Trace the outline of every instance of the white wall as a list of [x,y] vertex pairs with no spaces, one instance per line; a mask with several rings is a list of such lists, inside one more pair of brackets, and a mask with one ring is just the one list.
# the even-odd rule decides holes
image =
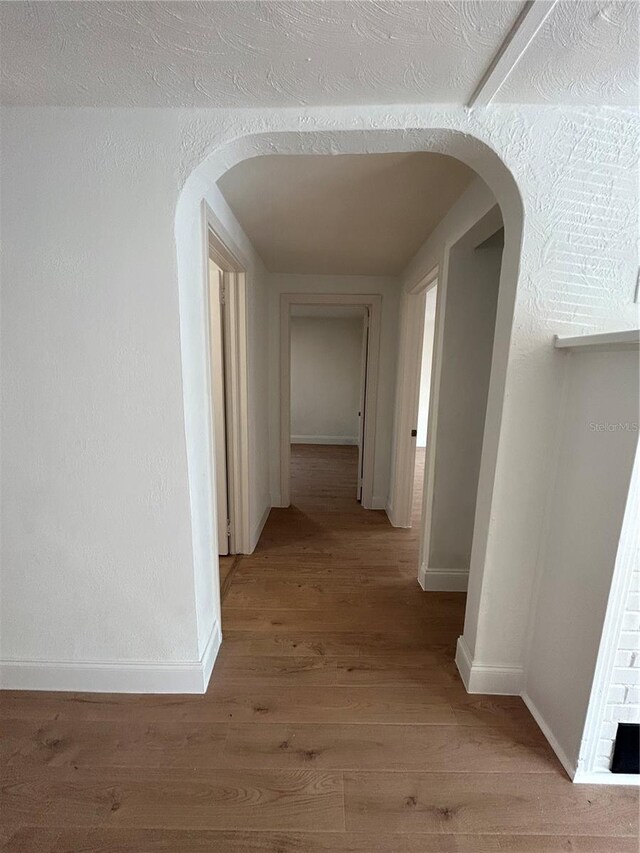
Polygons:
[[[637,351],[609,352],[554,352],[560,370],[566,371],[566,388],[561,414],[558,452],[553,460],[556,472],[547,507],[546,539],[541,557],[538,593],[530,628],[531,636],[525,687],[526,698],[538,720],[553,737],[557,751],[572,772],[577,765],[620,536],[638,438],[637,426],[639,405],[639,368]],[[608,429],[607,424],[629,424],[629,429]]]
[[270,320],[270,422],[272,503],[277,506],[280,502],[280,449],[279,438],[280,364],[279,360],[280,324],[280,294],[286,293],[382,294],[380,360],[376,423],[376,435],[374,477],[374,501],[376,508],[384,508],[389,488],[389,474],[397,344],[398,307],[400,295],[400,284],[396,278],[360,276],[323,276],[280,274],[270,274],[269,280]]
[[[251,514],[254,525],[270,502],[268,483],[266,294],[260,263],[215,188],[200,179],[179,226],[189,286],[177,299],[175,217],[180,184],[174,163],[166,161],[166,149],[179,150],[181,133],[165,113],[110,116],[101,111],[2,111],[2,235],[10,243],[2,253],[3,351],[2,606],[0,657],[23,668],[3,671],[4,683],[67,687],[68,662],[83,661],[83,669],[72,670],[77,689],[168,689],[195,674],[219,624],[213,555],[217,552],[207,451],[210,422],[206,388],[205,309],[200,199],[206,196],[249,267]],[[23,242],[36,228],[41,237]]]
[[214,182],[205,175],[193,175],[181,195],[176,218],[176,233],[178,244],[178,268],[185,286],[180,289],[180,325],[182,348],[185,430],[191,504],[195,596],[198,630],[198,646],[201,656],[216,623],[220,624],[217,565],[213,555],[218,554],[217,531],[211,520],[215,518],[213,485],[210,478],[211,464],[211,410],[208,394],[208,359],[205,335],[208,308],[202,269],[206,255],[202,222],[202,200],[206,201],[211,211],[216,233],[246,270],[248,351],[247,356],[249,427],[249,526],[254,547],[271,504],[268,477],[268,417],[267,394],[268,377],[267,298],[266,270]]
[[421,364],[417,433],[416,447],[425,447],[427,442],[427,435],[433,351],[436,315],[437,285],[430,288],[425,295],[425,309]]
[[[471,228],[496,205],[496,199],[491,190],[480,178],[476,178],[463,193],[428,239],[424,242],[401,275],[402,292],[399,313],[399,331],[397,377],[397,389],[400,390],[399,378],[406,375],[412,362],[414,350],[420,343],[415,337],[417,296],[408,293],[438,266],[440,279],[446,274],[449,249]],[[390,479],[392,488],[390,503],[393,516],[393,506],[403,502],[403,483],[400,477],[396,483],[396,466],[401,469],[405,447],[399,432],[399,425],[394,424],[392,462]],[[437,314],[434,323],[442,324],[443,316],[442,311],[440,318]],[[399,397],[396,401],[396,408],[402,404]],[[438,335],[437,325],[433,334]],[[433,392],[430,385],[430,401]],[[407,416],[413,418],[413,411]]]
[[291,443],[357,444],[361,382],[361,359],[363,332],[363,318],[299,317],[293,316],[290,321],[291,343]]
[[[202,278],[198,261],[185,262],[199,215],[197,188],[188,176],[215,178],[240,159],[261,154],[432,150],[460,157],[492,185],[505,217],[504,304],[498,308],[500,332],[494,357],[501,374],[490,394],[495,438],[488,449],[479,545],[465,631],[473,656],[487,665],[521,668],[546,493],[553,453],[559,381],[549,342],[555,331],[628,328],[637,323],[633,295],[637,271],[636,222],[628,213],[637,202],[637,119],[630,110],[501,106],[489,110],[419,105],[236,110],[15,108],[2,110],[2,273],[3,421],[2,654],[27,670],[30,661],[66,661],[83,673],[93,663],[178,665],[199,660],[209,616],[202,600],[213,572],[208,536],[200,533],[209,508],[206,485],[195,475],[204,437],[199,374],[199,308],[190,309]],[[256,377],[256,427],[252,453],[267,445],[259,420],[274,392]],[[393,389],[396,327],[391,320],[384,329],[389,389]],[[391,431],[392,397],[379,415],[379,435]],[[597,186],[598,206],[584,205],[584,191],[590,181]],[[376,486],[386,492],[388,459],[376,473]],[[251,321],[254,335],[266,334],[257,311]],[[430,246],[451,236],[439,229]],[[263,363],[254,363],[255,376],[262,377]]]
[[426,521],[430,528],[429,551],[426,570],[435,569],[469,570],[473,537],[477,494],[493,348],[497,299],[503,247],[501,241],[477,246],[487,235],[481,232],[485,226],[482,220],[451,248],[441,287],[444,317],[443,344],[438,384],[437,419],[435,434],[435,462],[430,517]]

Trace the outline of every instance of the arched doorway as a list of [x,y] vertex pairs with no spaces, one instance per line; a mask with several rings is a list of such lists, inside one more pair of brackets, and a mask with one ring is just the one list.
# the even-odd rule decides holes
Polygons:
[[[244,136],[212,150],[190,176],[183,189],[177,210],[176,229],[181,306],[189,304],[189,316],[195,317],[193,304],[202,299],[196,258],[200,257],[202,232],[197,213],[207,191],[215,192],[215,182],[229,168],[245,159],[272,154],[359,154],[393,152],[427,151],[456,157],[471,167],[489,186],[501,211],[505,227],[505,233],[490,381],[487,396],[486,419],[482,458],[478,482],[478,503],[474,529],[465,633],[465,645],[473,655],[477,636],[487,549],[491,524],[491,507],[495,479],[515,298],[520,266],[520,253],[524,220],[520,194],[511,173],[493,150],[469,134],[449,129],[395,130],[351,130],[262,133]],[[197,335],[182,334],[183,369],[189,473],[192,494],[193,536],[200,543],[214,541],[208,520],[211,516],[207,503],[211,490],[204,474],[211,466],[202,464],[207,452],[201,439],[206,432],[206,414],[201,404],[203,379],[198,367],[202,359],[202,344]],[[205,553],[196,571],[205,582],[196,580],[196,589],[205,586],[212,572],[206,568],[207,557]],[[209,555],[216,550],[210,546]]]

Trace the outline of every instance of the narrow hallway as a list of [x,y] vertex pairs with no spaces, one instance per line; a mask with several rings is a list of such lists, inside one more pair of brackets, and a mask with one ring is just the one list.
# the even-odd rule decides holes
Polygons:
[[[290,820],[301,829],[373,833],[356,848],[352,836],[282,846],[279,850],[439,851],[444,850],[557,850],[573,832],[592,834],[589,851],[610,851],[612,835],[632,826],[632,795],[572,786],[522,701],[518,697],[469,696],[463,688],[453,660],[456,641],[464,626],[464,593],[422,593],[416,581],[420,504],[424,451],[418,451],[412,531],[391,528],[384,512],[364,511],[354,497],[357,448],[344,446],[297,445],[292,448],[292,506],[273,510],[255,554],[240,559],[223,606],[225,639],[208,696],[231,723],[224,750],[224,766],[274,773],[273,784],[288,788],[294,771],[305,805],[297,818],[293,815],[302,802],[293,797]],[[515,837],[501,836],[499,847],[469,837],[458,846],[442,848],[442,841],[411,840],[404,833],[485,834],[507,823]],[[515,836],[541,833],[555,836],[533,842]],[[509,804],[497,817],[497,797]],[[388,837],[384,833],[403,833],[402,841]],[[619,838],[617,850],[633,849]]]
[[5,691],[0,698],[2,773],[0,808],[8,842],[2,850],[30,853],[113,850],[129,853],[161,851],[236,853],[556,853],[560,849],[586,853],[636,853],[637,795],[631,788],[572,785],[519,697],[472,697],[464,691],[452,658],[463,621],[463,593],[422,593],[416,582],[417,532],[391,528],[384,513],[363,510],[355,499],[355,448],[301,446],[294,451],[292,508],[273,510],[256,553],[234,561],[223,606],[224,640],[206,695],[115,695]]

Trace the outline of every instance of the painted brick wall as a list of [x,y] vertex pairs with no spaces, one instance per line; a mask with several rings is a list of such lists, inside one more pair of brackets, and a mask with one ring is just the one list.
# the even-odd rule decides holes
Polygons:
[[596,770],[609,770],[618,722],[640,723],[640,565],[633,572],[631,586],[627,599],[615,661],[608,693],[608,699],[602,724],[595,767]]

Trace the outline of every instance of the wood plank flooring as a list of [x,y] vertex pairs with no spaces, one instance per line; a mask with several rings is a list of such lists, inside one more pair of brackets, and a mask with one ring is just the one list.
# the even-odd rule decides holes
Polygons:
[[[464,620],[464,594],[421,592],[416,581],[418,530],[392,530],[383,512],[365,512],[355,500],[355,448],[294,446],[292,457],[292,508],[272,511],[256,554],[235,560],[223,600],[223,645],[206,696],[149,696],[8,692],[0,695],[0,761],[2,765],[0,850],[24,853],[157,853],[560,853],[638,853],[638,796],[634,789],[572,786],[519,697],[468,696],[461,685],[452,657]],[[419,518],[421,474],[418,469],[414,515]]]

